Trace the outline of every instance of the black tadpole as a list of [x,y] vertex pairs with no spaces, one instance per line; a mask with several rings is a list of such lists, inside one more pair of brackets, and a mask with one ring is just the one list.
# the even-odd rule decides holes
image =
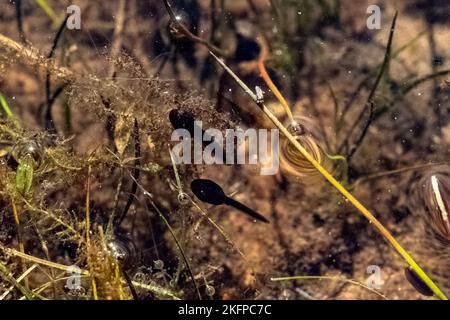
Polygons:
[[[174,129],[185,129],[190,133],[191,137],[195,137],[195,131],[196,129],[200,131],[202,135],[202,145],[205,146],[212,143],[217,145],[217,142],[215,142],[213,137],[212,137],[200,127],[197,124],[194,115],[189,112],[182,112],[176,109],[172,109],[169,113],[169,119]],[[226,163],[226,156],[227,152],[224,148],[222,151],[222,158],[221,156],[222,163]]]
[[194,179],[191,184],[191,189],[192,191],[198,199],[204,202],[215,205],[219,205],[223,204],[231,206],[245,213],[255,219],[265,223],[269,223],[269,220],[260,214],[249,208],[243,204],[227,196],[223,190],[219,185],[212,181],[207,179]]
[[172,109],[169,114],[169,119],[174,129],[185,129],[192,135],[194,135],[195,122],[195,118],[194,117],[191,113],[187,112],[180,112],[180,111],[176,109]]
[[406,278],[415,289],[421,294],[425,296],[434,296],[434,293],[429,287],[417,274],[411,267],[407,267],[406,269],[405,267],[405,276]]

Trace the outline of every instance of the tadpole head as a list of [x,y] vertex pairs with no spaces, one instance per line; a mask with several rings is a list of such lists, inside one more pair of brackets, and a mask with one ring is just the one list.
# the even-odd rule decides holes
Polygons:
[[194,133],[195,119],[193,115],[191,113],[187,112],[182,112],[177,109],[172,109],[169,114],[169,119],[174,129],[185,129],[189,131],[193,136]]
[[215,205],[219,205],[224,203],[227,197],[222,189],[219,185],[212,181],[207,179],[196,179],[191,182],[191,189],[195,196],[200,200],[207,203]]
[[405,267],[405,276],[406,278],[415,289],[420,293],[425,296],[433,296],[434,294],[433,292],[428,286],[417,274],[411,267],[407,267],[406,269]]

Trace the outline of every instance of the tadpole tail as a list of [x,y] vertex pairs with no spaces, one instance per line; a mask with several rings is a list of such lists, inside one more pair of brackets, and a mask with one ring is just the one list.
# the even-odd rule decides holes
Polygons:
[[260,214],[241,203],[231,198],[227,197],[224,203],[235,208],[248,215],[254,219],[266,223],[270,223],[269,220]]

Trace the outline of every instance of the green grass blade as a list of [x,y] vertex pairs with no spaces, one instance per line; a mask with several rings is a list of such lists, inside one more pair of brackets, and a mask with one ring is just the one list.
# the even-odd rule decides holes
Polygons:
[[14,118],[14,116],[8,103],[5,97],[0,93],[0,104],[2,108],[6,115],[10,118]]

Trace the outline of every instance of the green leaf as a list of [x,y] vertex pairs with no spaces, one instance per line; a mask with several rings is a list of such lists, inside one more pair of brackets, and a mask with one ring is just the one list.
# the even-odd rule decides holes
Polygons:
[[3,110],[9,118],[14,118],[14,116],[11,110],[7,101],[4,96],[0,93],[0,104]]
[[34,170],[34,161],[31,155],[27,155],[22,159],[20,159],[18,167],[16,173],[16,186],[17,190],[20,194],[25,195],[31,190],[33,180]]

